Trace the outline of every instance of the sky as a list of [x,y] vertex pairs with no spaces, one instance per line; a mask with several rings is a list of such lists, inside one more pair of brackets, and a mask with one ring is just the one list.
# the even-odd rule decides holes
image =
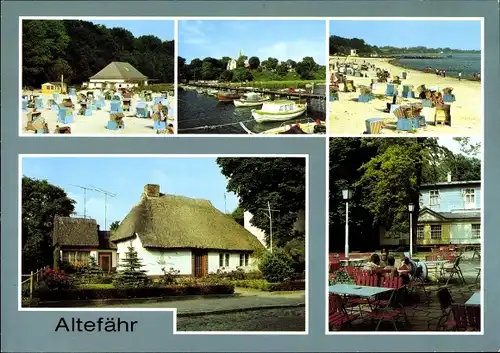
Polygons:
[[353,21],[343,20],[332,20],[330,23],[330,35],[334,35],[346,38],[356,38],[363,39],[368,45],[403,47],[425,46],[429,48],[440,48],[448,47],[452,49],[475,50],[481,50],[481,22],[478,20],[460,20],[452,21],[448,20],[444,21],[427,20],[421,21],[416,20],[392,21],[357,20]]
[[[447,148],[454,153],[459,153],[463,154],[463,153],[460,149],[461,145],[450,136],[444,136],[438,138],[438,144]],[[481,142],[481,139],[480,139],[476,137],[470,137],[469,143],[471,144],[475,144]],[[478,158],[482,158],[479,155]]]
[[179,50],[179,56],[184,57],[189,64],[195,58],[213,57],[219,59],[225,56],[237,59],[240,50],[248,57],[257,56],[262,61],[271,56],[281,61],[291,60],[300,61],[307,56],[311,56],[319,65],[325,65],[326,59],[326,34],[325,21],[271,20],[190,20],[178,22]]
[[103,25],[109,28],[120,27],[128,30],[136,37],[147,35],[155,35],[163,41],[167,41],[174,40],[174,20],[159,20],[149,19],[147,20],[117,20],[89,21],[95,24]]
[[[74,199],[77,203],[75,209],[78,216],[83,217],[84,211],[84,190],[72,185],[87,187],[94,187],[117,195],[113,198],[108,197],[107,208],[107,228],[114,221],[122,221],[134,205],[138,203],[146,184],[159,184],[162,193],[209,200],[218,209],[222,212],[231,212],[238,206],[238,199],[236,194],[226,192],[227,180],[221,173],[215,158],[152,158],[138,157],[131,158],[63,157],[52,157],[48,158],[33,157],[22,159],[22,174],[32,178],[48,180],[52,184],[56,185],[64,189],[70,198]],[[104,229],[105,221],[105,196],[95,191],[87,191],[86,209],[88,217],[96,219],[98,224]]]

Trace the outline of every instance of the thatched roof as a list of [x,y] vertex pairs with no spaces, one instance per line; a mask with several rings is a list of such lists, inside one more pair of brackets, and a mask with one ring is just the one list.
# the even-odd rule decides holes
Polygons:
[[98,231],[99,243],[99,249],[115,249],[117,248],[115,244],[110,241],[111,232],[109,231]]
[[90,78],[92,80],[104,80],[121,79],[131,81],[144,81],[148,79],[147,77],[140,72],[134,67],[130,64],[126,62],[112,62]]
[[192,248],[212,250],[253,251],[264,248],[256,237],[235,221],[229,215],[225,215],[214,207],[209,200],[194,199],[181,196],[159,194],[159,196],[148,196],[144,194],[138,204],[134,207],[120,224],[119,228],[112,233],[111,241],[116,242],[125,240],[137,235],[140,239],[144,247],[155,248],[167,248],[188,249]]
[[60,217],[56,216],[54,220],[53,237],[53,246],[80,246],[99,247],[98,226],[95,219],[82,218]]

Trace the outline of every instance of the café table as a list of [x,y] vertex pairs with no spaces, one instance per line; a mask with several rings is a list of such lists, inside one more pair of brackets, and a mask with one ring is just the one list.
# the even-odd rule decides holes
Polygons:
[[481,299],[480,292],[475,292],[469,299],[465,304],[466,305],[481,305]]

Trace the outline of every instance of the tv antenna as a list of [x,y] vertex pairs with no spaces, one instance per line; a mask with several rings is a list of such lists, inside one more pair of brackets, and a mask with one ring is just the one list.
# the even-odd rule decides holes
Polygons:
[[272,254],[273,248],[273,212],[280,212],[280,210],[275,209],[271,209],[270,202],[267,202],[267,208],[261,208],[261,210],[265,210],[267,211],[265,214],[269,221],[270,222],[269,227],[270,228],[269,235],[270,244],[269,245],[270,251]]
[[84,200],[83,204],[84,207],[83,218],[86,218],[86,210],[87,194],[87,190],[93,190],[93,188],[86,187],[78,185],[70,184],[72,186],[82,189],[84,192]]
[[93,186],[90,186],[92,187],[88,189],[104,194],[105,199],[104,206],[104,218],[105,216],[104,223],[104,230],[107,230],[107,207],[108,197],[116,197],[116,194],[110,192]]

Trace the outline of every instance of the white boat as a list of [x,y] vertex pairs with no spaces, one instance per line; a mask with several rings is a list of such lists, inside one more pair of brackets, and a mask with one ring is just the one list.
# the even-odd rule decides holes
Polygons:
[[216,89],[208,89],[206,93],[211,96],[216,96],[218,92],[218,90]]
[[306,112],[307,108],[307,104],[300,104],[293,101],[287,100],[283,100],[277,101],[264,102],[263,106],[260,110],[252,109],[252,117],[258,122],[281,121],[285,121],[296,118],[302,115]]
[[290,134],[326,134],[326,123],[323,121],[315,121],[309,118],[308,118],[290,123],[283,123],[278,127],[267,130],[259,133],[255,133],[249,129],[240,121],[240,126],[249,134],[273,135]]
[[261,95],[257,93],[246,93],[239,99],[233,101],[236,108],[237,107],[251,107],[262,106],[264,102],[268,101],[270,97],[264,97]]

